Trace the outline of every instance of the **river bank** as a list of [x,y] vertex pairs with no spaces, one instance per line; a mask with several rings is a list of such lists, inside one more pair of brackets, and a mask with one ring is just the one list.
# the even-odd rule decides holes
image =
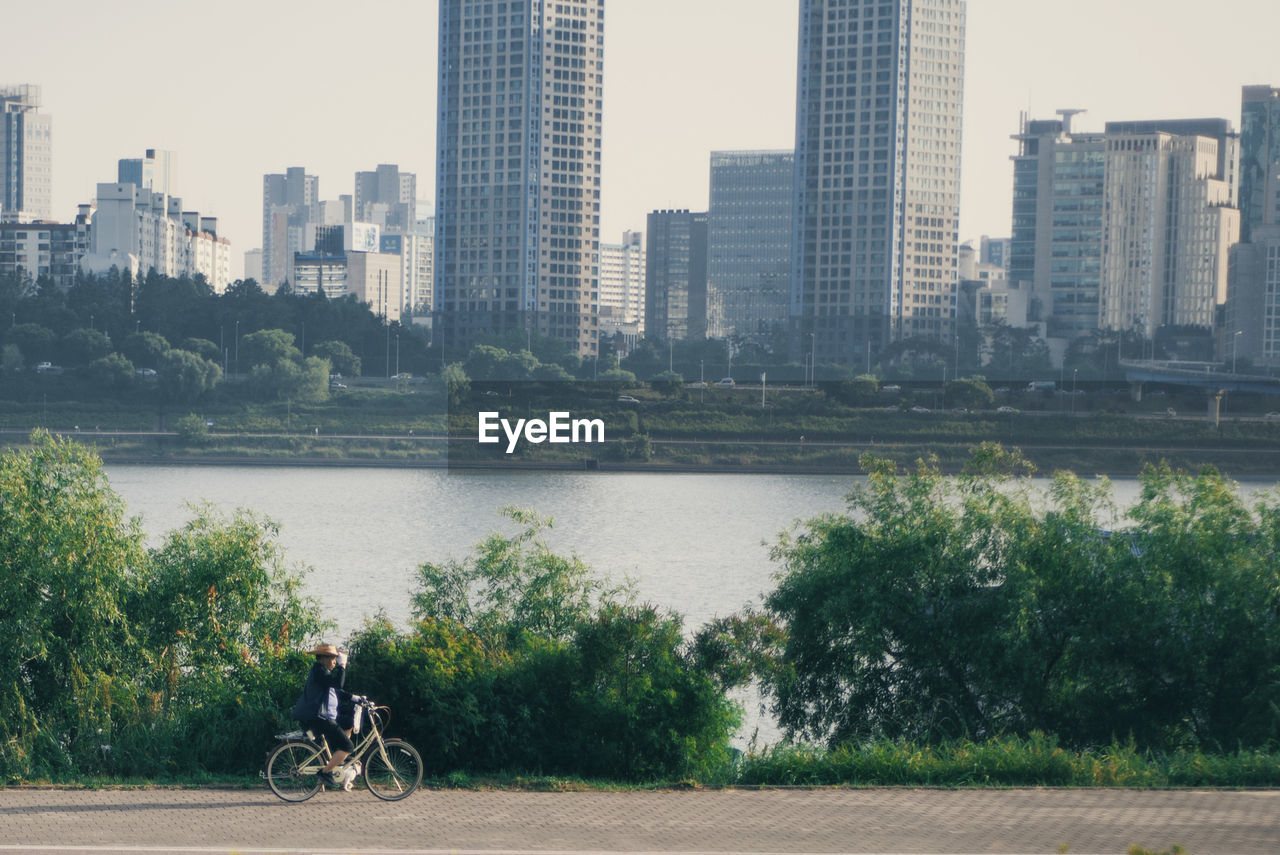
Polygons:
[[[443,436],[313,436],[291,434],[211,435],[199,445],[184,444],[177,434],[166,432],[102,432],[71,430],[53,432],[93,447],[106,462],[142,465],[330,467],[474,470],[798,474],[861,475],[861,458],[868,454],[908,467],[923,459],[935,459],[945,473],[961,472],[978,443],[970,440],[948,441],[801,442],[649,439],[640,454],[626,441],[615,441],[591,449],[526,448],[513,455],[481,455],[471,438],[451,442]],[[1280,446],[1262,442],[1241,447],[1189,447],[1185,445],[1143,445],[1115,442],[1106,445],[1014,444],[1042,475],[1065,469],[1083,475],[1134,476],[1148,465],[1163,462],[1192,472],[1211,465],[1233,478],[1280,476]],[[15,447],[25,445],[26,435],[15,430],[0,434],[0,444]]]

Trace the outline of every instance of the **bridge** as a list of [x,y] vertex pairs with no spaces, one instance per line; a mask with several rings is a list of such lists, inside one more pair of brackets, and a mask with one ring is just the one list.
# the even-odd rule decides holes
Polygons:
[[1245,374],[1222,370],[1221,363],[1151,360],[1121,360],[1119,364],[1130,386],[1132,400],[1141,401],[1144,383],[1152,383],[1197,388],[1206,391],[1209,419],[1216,425],[1219,419],[1220,406],[1223,396],[1231,392],[1244,392],[1267,395],[1280,395],[1280,376]]

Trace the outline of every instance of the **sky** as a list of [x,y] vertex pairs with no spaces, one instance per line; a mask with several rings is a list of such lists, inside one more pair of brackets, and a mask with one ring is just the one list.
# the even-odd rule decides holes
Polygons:
[[[318,177],[324,200],[353,192],[354,174],[389,162],[418,175],[418,198],[434,200],[437,4],[420,0],[253,0],[224,0],[216,4],[171,0],[66,0],[9,4],[0,38],[0,86],[27,83],[43,86],[43,112],[53,117],[53,202],[55,219],[71,221],[78,204],[91,201],[97,183],[115,181],[117,160],[141,157],[148,147],[176,153],[175,191],[186,209],[218,217],[220,235],[232,241],[233,273],[240,276],[244,251],[260,246],[262,176],[299,165]],[[1241,85],[1280,84],[1280,2],[1264,0],[968,0],[960,237],[1008,236],[1014,144],[1021,114],[1050,119],[1059,108],[1085,109],[1074,127],[1099,131],[1106,120],[1223,117],[1239,126]],[[667,208],[707,209],[710,151],[793,148],[798,0],[606,0],[601,239],[617,242],[625,229],[643,230],[647,212]]]

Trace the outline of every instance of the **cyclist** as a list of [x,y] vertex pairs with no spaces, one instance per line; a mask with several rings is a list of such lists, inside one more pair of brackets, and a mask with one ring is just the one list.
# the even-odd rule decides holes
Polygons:
[[292,711],[292,717],[302,722],[304,727],[324,736],[332,752],[332,757],[319,773],[319,778],[332,787],[341,785],[332,773],[354,749],[349,729],[344,730],[338,723],[340,698],[347,693],[342,690],[346,674],[347,654],[331,644],[321,644],[308,653],[316,656],[316,662],[312,665],[302,692]]

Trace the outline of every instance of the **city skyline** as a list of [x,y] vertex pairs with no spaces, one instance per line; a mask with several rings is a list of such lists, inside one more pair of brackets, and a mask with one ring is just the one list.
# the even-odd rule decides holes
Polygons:
[[[44,112],[53,119],[53,218],[68,223],[100,182],[112,179],[117,161],[151,147],[176,153],[175,189],[187,205],[219,218],[221,236],[231,239],[236,276],[245,252],[260,245],[262,176],[298,166],[319,177],[321,199],[352,193],[355,174],[389,162],[418,175],[418,197],[431,200],[435,191],[436,5],[389,1],[356,9],[337,3],[254,5],[232,0],[213,14],[147,0],[130,5],[131,14],[74,0],[56,7],[22,6],[5,12],[10,31],[31,35],[7,45],[0,63],[0,85],[41,85]],[[1047,119],[1059,108],[1087,109],[1076,125],[1099,131],[1104,122],[1159,118],[1227,118],[1239,130],[1241,86],[1280,82],[1280,63],[1267,41],[1280,23],[1280,8],[1266,0],[1225,0],[1207,17],[1189,3],[1083,0],[1067,6],[1034,0],[969,0],[960,222],[960,240],[1009,234],[1013,155],[1020,112]],[[605,20],[604,151],[601,240],[615,240],[626,229],[641,229],[648,211],[673,208],[706,210],[712,150],[787,149],[794,145],[798,0],[609,1]],[[180,51],[197,29],[208,48]],[[348,68],[327,57],[356,56]]]

